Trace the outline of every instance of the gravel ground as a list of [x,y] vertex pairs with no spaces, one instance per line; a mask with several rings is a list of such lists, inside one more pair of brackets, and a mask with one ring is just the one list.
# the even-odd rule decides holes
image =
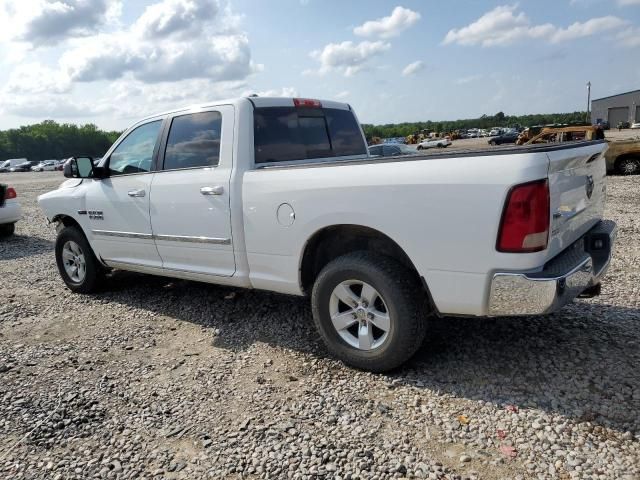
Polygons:
[[307,300],[120,272],[113,274],[104,293],[86,296],[71,294],[62,284],[55,267],[53,251],[54,232],[36,206],[36,196],[62,182],[60,172],[0,175],[0,180],[14,184],[26,213],[14,236],[0,245],[0,479],[175,478],[348,478],[625,479],[640,479],[640,212],[639,177],[610,177],[607,217],[619,222],[619,239],[614,260],[600,298],[578,301],[550,317],[490,320],[445,318],[433,321],[428,339],[415,359],[403,369],[387,376],[354,371],[329,358],[314,331]]

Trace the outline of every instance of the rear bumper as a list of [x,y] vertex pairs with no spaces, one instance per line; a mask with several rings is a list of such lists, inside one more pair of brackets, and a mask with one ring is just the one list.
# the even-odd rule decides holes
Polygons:
[[616,236],[617,228],[613,221],[601,221],[574,244],[546,264],[539,272],[498,272],[493,275],[490,291],[488,314],[492,316],[535,315],[550,313],[557,310],[574,299],[588,288],[598,284],[608,269]]
[[8,224],[17,222],[21,218],[22,214],[20,204],[14,201],[6,201],[4,206],[0,207],[0,224]]

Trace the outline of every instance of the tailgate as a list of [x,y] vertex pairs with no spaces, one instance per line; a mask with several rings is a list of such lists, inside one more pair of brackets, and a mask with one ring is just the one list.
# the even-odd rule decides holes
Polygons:
[[591,143],[583,146],[578,145],[574,148],[564,148],[547,152],[549,159],[549,177],[551,220],[551,230],[549,244],[549,256],[555,256],[582,236],[603,217],[606,191],[606,168],[604,156],[607,146],[606,142],[600,142],[595,144]]

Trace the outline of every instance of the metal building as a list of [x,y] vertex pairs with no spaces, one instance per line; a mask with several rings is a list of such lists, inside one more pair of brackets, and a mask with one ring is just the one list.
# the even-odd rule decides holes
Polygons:
[[616,95],[595,99],[591,103],[591,120],[592,124],[608,121],[611,128],[615,128],[619,122],[640,122],[640,90],[633,91]]

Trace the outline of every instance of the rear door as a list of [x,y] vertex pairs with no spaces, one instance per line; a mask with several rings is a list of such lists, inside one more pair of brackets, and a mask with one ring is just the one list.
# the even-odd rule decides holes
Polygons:
[[165,133],[159,157],[159,170],[154,176],[151,188],[150,214],[155,243],[165,269],[231,277],[235,272],[235,262],[232,240],[230,209],[230,180],[233,163],[233,144],[234,110],[232,106],[227,105],[192,113],[175,115],[171,118],[169,127]]
[[550,243],[549,248],[552,254],[558,253],[571,244],[603,218],[606,189],[606,167],[603,153],[606,149],[606,142],[569,148],[560,148],[547,153],[550,161],[549,168],[549,177],[550,199],[552,219]]

